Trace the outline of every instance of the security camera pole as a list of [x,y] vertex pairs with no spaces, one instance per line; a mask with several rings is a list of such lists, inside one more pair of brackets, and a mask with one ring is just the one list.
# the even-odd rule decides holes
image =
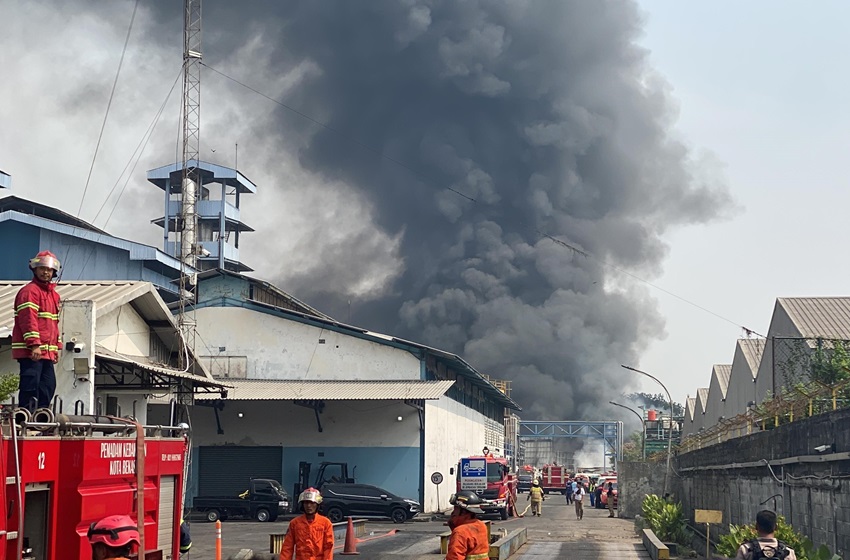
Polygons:
[[620,366],[626,369],[641,374],[650,378],[662,386],[668,397],[670,408],[670,422],[668,434],[668,440],[667,459],[664,483],[664,495],[666,496],[669,492],[669,483],[671,467],[672,438],[674,414],[673,409],[673,401],[669,391],[663,383],[653,375],[629,366],[622,365]]

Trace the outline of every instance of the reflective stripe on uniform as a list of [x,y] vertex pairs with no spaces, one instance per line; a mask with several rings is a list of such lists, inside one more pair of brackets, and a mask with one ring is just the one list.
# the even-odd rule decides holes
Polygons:
[[487,553],[482,553],[480,554],[474,554],[468,555],[464,558],[467,560],[485,560],[489,558],[489,554]]
[[32,302],[24,302],[15,308],[16,313],[22,310],[27,308],[31,308],[37,311],[40,309],[38,305],[36,303]]
[[39,338],[39,332],[37,331],[30,331],[23,334],[23,338]]
[[48,312],[38,312],[37,316],[40,318],[45,318],[52,319],[58,321],[59,319],[59,314],[55,314]]

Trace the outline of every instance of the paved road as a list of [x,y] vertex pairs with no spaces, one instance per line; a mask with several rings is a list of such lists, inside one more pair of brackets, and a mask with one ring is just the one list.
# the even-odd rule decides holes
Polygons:
[[[492,531],[506,531],[523,526],[528,529],[529,542],[514,555],[515,560],[537,560],[563,558],[579,560],[605,558],[642,559],[649,558],[634,533],[632,520],[607,518],[607,510],[586,509],[583,521],[576,520],[573,507],[567,505],[561,496],[551,496],[544,504],[543,517],[512,518],[504,522],[493,520]],[[368,522],[367,535],[357,546],[361,558],[372,560],[440,560],[438,534],[447,530],[442,521],[410,522],[400,525],[384,522]],[[287,520],[270,523],[231,521],[223,523],[223,559],[227,558],[241,549],[248,548],[265,553],[269,550],[269,533],[285,531]],[[193,547],[188,559],[214,559],[214,524],[197,521],[192,523]],[[380,537],[394,529],[399,530],[395,535]]]

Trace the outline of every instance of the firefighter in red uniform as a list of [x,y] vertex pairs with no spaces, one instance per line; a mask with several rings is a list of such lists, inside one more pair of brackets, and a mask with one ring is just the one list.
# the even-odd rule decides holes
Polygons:
[[15,299],[15,318],[12,337],[12,358],[18,360],[20,365],[19,406],[31,409],[49,407],[55,393],[56,383],[54,364],[58,361],[59,345],[59,295],[55,290],[53,279],[57,276],[60,269],[60,262],[50,251],[42,251],[29,261],[29,267],[33,273],[33,280],[20,289]]
[[476,514],[484,514],[484,510],[477,506],[482,503],[481,498],[475,493],[469,490],[463,490],[451,496],[450,502],[454,507],[448,524],[452,531],[449,542],[446,560],[488,560],[489,544],[487,528],[483,522],[476,518]]
[[91,525],[88,530],[87,536],[92,548],[92,560],[125,560],[129,558],[133,545],[140,546],[139,532],[135,523],[129,516],[123,515],[107,517]]
[[298,498],[303,515],[297,517],[291,521],[280,552],[280,560],[292,560],[294,551],[296,560],[332,560],[334,543],[333,527],[331,521],[326,517],[318,513],[318,507],[322,500],[322,496],[318,490],[312,487],[303,491]]

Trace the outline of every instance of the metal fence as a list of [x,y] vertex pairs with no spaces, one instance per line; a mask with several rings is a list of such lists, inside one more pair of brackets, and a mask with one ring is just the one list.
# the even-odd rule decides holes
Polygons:
[[823,413],[847,407],[850,402],[850,378],[833,384],[827,384],[816,381],[805,383],[799,382],[790,387],[782,388],[777,395],[757,405],[749,407],[747,412],[725,420],[683,440],[678,448],[680,452],[686,452],[723,442],[729,439],[775,428],[784,424]]

